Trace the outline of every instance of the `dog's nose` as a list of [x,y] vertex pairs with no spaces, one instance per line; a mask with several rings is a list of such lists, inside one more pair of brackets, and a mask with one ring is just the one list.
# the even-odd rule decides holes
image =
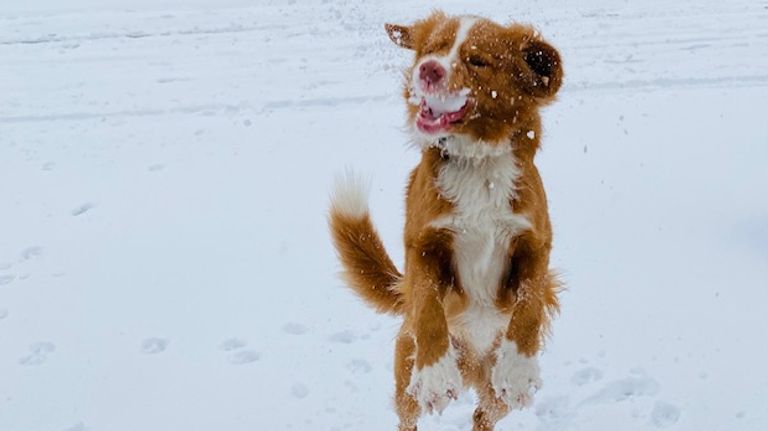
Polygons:
[[435,60],[431,60],[422,64],[419,69],[419,75],[420,79],[431,85],[435,85],[439,84],[444,77],[446,73],[445,69]]

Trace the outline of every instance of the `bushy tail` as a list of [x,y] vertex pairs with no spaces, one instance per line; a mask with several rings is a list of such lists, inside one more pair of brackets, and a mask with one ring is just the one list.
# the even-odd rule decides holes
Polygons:
[[399,288],[402,276],[390,259],[371,221],[367,204],[367,187],[361,179],[348,172],[346,175],[337,178],[331,201],[329,215],[329,223],[333,241],[343,267],[343,277],[347,284],[366,302],[381,312],[401,314],[402,302],[402,294]]

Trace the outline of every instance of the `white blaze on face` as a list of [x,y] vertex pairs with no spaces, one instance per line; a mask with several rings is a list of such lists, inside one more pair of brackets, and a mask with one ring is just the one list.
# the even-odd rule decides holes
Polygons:
[[461,17],[455,41],[447,57],[448,64],[446,66],[446,70],[451,70],[454,63],[456,63],[460,60],[458,57],[461,45],[464,43],[468,36],[470,31],[478,21],[478,18],[474,17]]
[[[421,65],[428,61],[433,60],[441,64],[446,71],[445,81],[449,83],[454,65],[460,61],[459,54],[461,47],[466,40],[471,30],[479,20],[477,17],[459,17],[459,26],[454,41],[450,50],[447,55],[428,55],[422,58],[413,68],[411,78],[412,96],[409,101],[415,104],[419,104],[425,95],[420,85],[419,72]],[[469,92],[467,88],[458,93],[447,96],[441,97],[442,100],[434,100],[436,105],[440,102],[447,105],[446,108],[458,105],[458,110],[466,101],[466,97]],[[432,100],[426,100],[432,107]]]

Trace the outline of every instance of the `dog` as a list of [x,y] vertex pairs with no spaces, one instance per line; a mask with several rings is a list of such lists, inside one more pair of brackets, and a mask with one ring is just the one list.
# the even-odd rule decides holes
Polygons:
[[372,223],[367,206],[367,185],[352,173],[338,179],[331,197],[329,223],[333,241],[343,267],[344,280],[364,301],[380,311],[404,317],[395,345],[395,402],[400,431],[415,431],[421,413],[440,413],[465,388],[475,389],[479,402],[473,415],[474,431],[488,431],[511,410],[527,407],[541,384],[538,356],[551,319],[557,313],[560,282],[549,267],[552,233],[544,188],[534,161],[542,134],[539,108],[553,101],[564,77],[559,52],[528,25],[514,24],[504,26],[476,16],[450,16],[438,11],[410,25],[385,24],[386,33],[397,46],[415,52],[413,66],[406,71],[404,92],[408,124],[422,153],[421,161],[411,173],[406,192],[405,270],[402,275],[390,259]]

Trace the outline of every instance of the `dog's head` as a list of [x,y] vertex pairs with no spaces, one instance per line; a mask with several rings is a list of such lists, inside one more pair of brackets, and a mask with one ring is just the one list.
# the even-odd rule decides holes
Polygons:
[[390,39],[399,46],[415,52],[414,64],[406,73],[405,97],[409,105],[409,123],[422,139],[431,140],[445,136],[462,135],[491,144],[503,142],[516,133],[529,133],[530,118],[537,115],[538,107],[552,100],[560,87],[563,75],[559,53],[531,27],[517,24],[503,26],[486,19],[468,16],[454,17],[437,12],[409,26],[389,24],[385,26]]

